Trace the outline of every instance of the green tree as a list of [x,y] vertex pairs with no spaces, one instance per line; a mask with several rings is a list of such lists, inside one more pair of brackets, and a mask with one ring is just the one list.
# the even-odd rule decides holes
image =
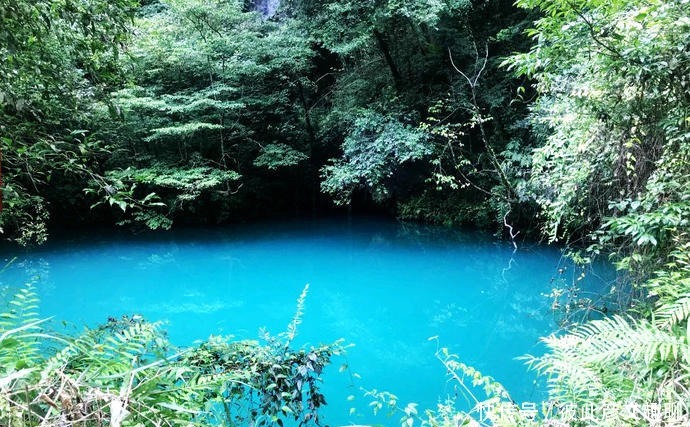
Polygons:
[[299,104],[302,76],[309,69],[312,51],[301,35],[289,21],[275,22],[266,20],[258,13],[245,9],[244,1],[168,1],[144,7],[137,22],[138,34],[129,50],[132,84],[116,94],[116,102],[122,110],[122,121],[111,123],[110,135],[115,135],[117,147],[108,165],[108,176],[118,183],[118,190],[123,191],[134,187],[139,198],[154,191],[168,207],[155,214],[134,211],[135,219],[147,219],[148,224],[170,225],[165,218],[183,215],[219,220],[230,215],[250,197],[270,190],[277,177],[286,174],[295,180],[290,171],[307,160],[309,151],[308,128]]
[[80,194],[84,182],[101,183],[97,167],[106,144],[93,137],[94,111],[99,104],[112,107],[108,102],[108,91],[120,81],[119,54],[130,32],[130,24],[136,2],[132,0],[42,1],[3,0],[0,4],[0,61],[3,65],[0,69],[0,145],[2,155],[4,209],[0,215],[0,225],[9,236],[15,236],[20,242],[45,241],[49,212],[59,206],[79,205]]
[[[391,203],[403,217],[454,223],[468,222],[477,217],[487,218],[483,225],[494,224],[494,215],[504,211],[512,178],[523,171],[525,165],[515,160],[530,143],[525,127],[514,126],[526,112],[524,103],[510,103],[511,95],[521,83],[499,68],[498,55],[508,53],[523,42],[519,29],[526,24],[525,15],[508,2],[494,1],[481,3],[424,1],[403,4],[395,1],[363,2],[342,1],[316,2],[294,0],[288,3],[287,11],[305,26],[323,58],[328,59],[329,68],[323,67],[319,81],[329,81],[308,102],[318,119],[316,126],[319,143],[330,148],[331,162],[324,168],[322,188],[340,203],[350,203],[358,191],[372,197],[375,203]],[[397,141],[408,141],[403,151]],[[478,207],[474,212],[468,210],[469,206]]]
[[545,231],[553,239],[591,229],[592,223],[601,223],[604,218],[640,210],[643,198],[658,199],[662,203],[669,202],[668,195],[677,200],[687,176],[681,165],[687,164],[688,71],[686,46],[688,41],[687,6],[682,2],[645,3],[634,1],[595,2],[520,1],[522,7],[538,7],[544,14],[531,33],[536,42],[530,52],[514,57],[508,62],[517,72],[535,78],[540,97],[533,109],[532,123],[544,142],[534,155],[534,165],[529,183],[532,195],[544,209]]
[[[530,52],[514,56],[506,63],[518,72],[535,79],[539,97],[533,107],[532,124],[542,143],[534,153],[532,170],[523,194],[534,199],[542,207],[544,230],[551,240],[583,241],[590,246],[586,256],[612,252],[612,258],[627,275],[633,290],[626,290],[627,313],[631,317],[617,316],[580,325],[563,336],[544,339],[551,352],[531,362],[548,376],[553,399],[568,403],[617,405],[682,404],[688,400],[688,305],[688,243],[690,123],[689,73],[690,7],[683,1],[647,2],[630,0],[614,1],[537,1],[518,1],[521,7],[538,8],[542,15],[530,32],[535,42]],[[616,419],[623,425],[648,425],[656,421],[637,413]],[[662,422],[680,422],[672,415]]]

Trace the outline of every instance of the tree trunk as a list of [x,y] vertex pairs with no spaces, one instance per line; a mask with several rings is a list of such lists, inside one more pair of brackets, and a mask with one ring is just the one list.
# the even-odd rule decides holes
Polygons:
[[389,68],[395,84],[396,90],[400,91],[402,84],[402,79],[400,74],[397,68],[391,55],[388,43],[382,33],[377,30],[373,30],[373,34],[377,40],[379,47],[382,53]]

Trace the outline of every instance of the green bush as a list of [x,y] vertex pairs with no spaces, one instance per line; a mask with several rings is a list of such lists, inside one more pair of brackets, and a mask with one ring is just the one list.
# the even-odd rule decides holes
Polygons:
[[87,329],[75,336],[66,336],[44,329],[46,321],[37,319],[38,300],[33,289],[29,285],[16,293],[0,317],[0,426],[135,426],[282,425],[289,419],[304,425],[319,425],[319,410],[326,402],[319,390],[319,378],[324,368],[343,348],[337,343],[309,349],[291,350],[290,345],[296,330],[306,289],[299,301],[298,313],[285,334],[274,337],[266,335],[264,341],[235,341],[222,337],[212,337],[196,347],[176,349],[171,346],[159,324],[146,321],[139,316],[112,318],[104,325],[95,329]]

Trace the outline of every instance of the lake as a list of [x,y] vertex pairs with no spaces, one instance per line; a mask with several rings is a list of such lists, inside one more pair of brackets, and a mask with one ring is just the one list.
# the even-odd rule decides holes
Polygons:
[[[408,224],[374,218],[338,218],[309,221],[270,222],[229,227],[184,229],[171,232],[133,235],[125,230],[108,231],[94,230],[83,235],[58,236],[44,246],[30,251],[3,250],[3,259],[17,258],[0,276],[4,289],[34,282],[41,299],[41,313],[78,326],[103,324],[109,316],[139,313],[149,320],[163,320],[173,343],[186,346],[214,334],[233,335],[239,338],[257,338],[262,327],[274,334],[284,331],[295,312],[296,300],[306,283],[310,286],[297,344],[305,346],[342,339],[353,346],[344,357],[336,358],[325,374],[324,391],[329,404],[322,413],[328,425],[370,424],[399,425],[399,417],[374,416],[362,390],[385,390],[398,395],[401,406],[414,401],[422,408],[433,408],[438,401],[457,394],[460,408],[468,404],[455,385],[447,381],[443,366],[434,358],[437,342],[458,354],[461,360],[504,384],[516,402],[536,402],[544,397],[543,387],[516,357],[542,352],[538,338],[556,330],[550,294],[553,287],[577,283],[583,292],[603,290],[608,279],[590,272],[579,282],[580,270],[569,265],[557,248],[524,244],[515,251],[511,243],[484,234]],[[337,372],[343,363],[350,367],[343,373]]]

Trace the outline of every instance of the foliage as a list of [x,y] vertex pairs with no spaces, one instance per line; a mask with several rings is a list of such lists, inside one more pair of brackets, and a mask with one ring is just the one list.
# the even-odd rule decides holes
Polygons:
[[[3,65],[0,70],[0,147],[2,151],[3,199],[7,208],[0,215],[0,225],[6,233],[24,243],[45,240],[51,203],[71,204],[81,189],[72,185],[74,181],[99,182],[97,164],[106,145],[95,139],[88,130],[94,115],[94,106],[100,103],[108,104],[108,89],[121,80],[122,72],[119,66],[119,53],[130,32],[129,27],[135,4],[132,0],[105,1],[101,0],[72,1],[25,1],[5,0],[0,3],[0,14],[3,30],[0,35],[0,61]],[[51,191],[58,186],[59,192]]]
[[[538,408],[520,407],[513,402],[507,390],[490,376],[486,376],[475,369],[460,362],[457,355],[450,353],[448,348],[438,347],[435,356],[446,369],[449,382],[459,389],[459,393],[469,404],[470,410],[458,410],[457,397],[440,402],[435,410],[429,409],[419,412],[417,403],[409,403],[404,407],[400,407],[397,396],[389,392],[373,390],[366,391],[365,395],[373,399],[370,405],[375,413],[385,408],[390,416],[401,414],[400,427],[412,427],[416,425],[423,427],[443,427],[464,426],[477,427],[482,426],[535,427],[539,425],[538,418],[539,412]],[[483,393],[487,398],[480,400],[477,396]],[[438,340],[438,337],[432,337],[428,340]]]
[[[507,211],[501,194],[514,183],[506,183],[526,167],[510,160],[529,143],[524,128],[513,124],[526,113],[524,104],[511,102],[509,95],[520,83],[499,67],[496,58],[525,42],[518,29],[525,25],[525,15],[503,0],[484,2],[423,0],[414,2],[284,1],[277,12],[262,16],[258,2],[151,0],[139,7],[127,0],[106,3],[90,0],[76,5],[71,2],[3,4],[3,27],[8,29],[7,71],[2,73],[3,139],[4,199],[8,208],[0,219],[7,235],[24,243],[46,240],[47,221],[142,222],[151,227],[170,227],[174,221],[205,223],[302,208],[329,208],[331,198],[341,204],[353,202],[353,191],[387,209],[414,200],[417,204],[458,192],[463,203],[480,202],[484,216],[499,218]],[[134,177],[154,171],[194,186],[220,180],[226,184],[191,192],[149,178],[144,184]],[[430,214],[414,217],[449,222],[441,208],[431,202],[422,209]],[[469,89],[461,74],[474,76],[486,47],[491,53]]]
[[[552,336],[543,339],[550,351],[542,357],[530,359],[531,365],[548,378],[552,402],[561,402],[551,409],[564,419],[564,406],[568,404],[581,408],[594,407],[599,411],[604,407],[611,408],[612,415],[588,421],[592,425],[605,425],[615,419],[626,425],[646,425],[662,423],[678,425],[688,422],[686,403],[688,398],[687,368],[690,355],[690,348],[687,338],[687,309],[685,300],[678,300],[674,304],[660,307],[657,311],[659,320],[634,319],[617,316],[592,321],[577,327],[562,337]],[[568,416],[575,420],[581,420],[584,415],[579,411]],[[650,404],[664,409],[653,414],[649,412]]]
[[[93,194],[99,191],[109,192],[101,197],[103,201],[96,203],[93,207],[106,203],[118,206],[123,214],[130,213],[134,220],[145,223],[150,229],[169,228],[172,224],[170,217],[174,211],[183,210],[187,205],[195,203],[202,196],[215,194],[226,195],[232,191],[231,185],[241,177],[236,172],[221,170],[207,165],[199,166],[192,165],[180,167],[155,161],[151,166],[108,171],[105,176],[110,185],[104,189],[93,188],[85,190]],[[125,224],[130,220],[125,219]]]
[[306,0],[292,0],[288,2],[291,10],[303,13],[314,17],[315,36],[326,48],[341,55],[347,55],[364,48],[371,43],[376,43],[376,38],[380,36],[398,21],[408,21],[417,26],[436,27],[443,13],[452,10],[469,7],[469,2],[463,1],[444,2],[436,0],[426,0],[411,2],[404,4],[398,1],[385,1],[365,3],[353,1],[344,1],[332,0],[324,2],[318,2]]
[[158,324],[146,322],[140,316],[112,318],[102,327],[86,330],[75,336],[65,336],[44,330],[36,316],[37,298],[30,286],[20,290],[0,318],[0,409],[0,422],[4,425],[40,425],[49,426],[80,425],[109,426],[144,425],[172,426],[253,424],[260,425],[282,425],[288,418],[306,425],[319,424],[318,409],[326,403],[318,388],[318,378],[332,356],[340,351],[339,345],[326,345],[306,350],[291,350],[283,337],[270,338],[264,345],[254,341],[232,341],[228,338],[214,337],[196,347],[174,352]]
[[263,167],[272,170],[294,166],[308,159],[308,157],[303,153],[292,148],[285,144],[269,144],[261,148],[261,153],[254,161],[254,166]]
[[624,203],[638,212],[642,203],[647,210],[653,204],[674,202],[676,192],[671,186],[680,189],[687,178],[687,131],[687,67],[688,15],[687,3],[679,1],[643,3],[635,1],[595,2],[523,1],[517,3],[523,7],[537,7],[545,13],[531,33],[536,42],[530,52],[512,57],[507,63],[519,73],[535,78],[541,96],[534,106],[533,122],[545,143],[535,152],[529,192],[544,209],[545,231],[552,240],[569,233],[585,232],[605,217],[625,215]]
[[[506,142],[514,136],[511,154],[521,149],[517,141],[530,144],[524,127],[503,125],[504,121],[514,122],[525,113],[524,104],[510,101],[509,95],[519,83],[499,68],[494,56],[510,52],[523,42],[518,29],[523,24],[525,16],[507,2],[425,1],[402,3],[394,1],[362,2],[341,1],[317,2],[296,0],[288,3],[287,14],[302,22],[322,52],[328,50],[330,67],[318,79],[321,95],[309,100],[315,119],[317,136],[325,146],[338,147],[322,170],[321,189],[340,205],[353,203],[353,193],[364,193],[376,203],[398,208],[410,202],[418,204],[430,200],[452,197],[468,204],[492,198],[503,199],[506,186],[504,172],[509,162],[504,160]],[[387,143],[373,139],[370,128],[387,122],[391,125],[397,121],[406,129],[407,134],[396,132],[411,145],[402,153],[396,138]],[[454,222],[437,204],[423,205],[424,215],[413,216],[417,210],[406,210],[409,218]],[[493,201],[479,204],[488,210],[484,215],[501,219],[506,210]],[[471,88],[463,75],[472,76]],[[407,154],[413,154],[414,162],[407,162]],[[492,57],[484,56],[490,49]]]
[[440,224],[450,227],[470,224],[480,229],[488,229],[495,225],[495,218],[491,217],[492,207],[486,206],[487,202],[472,201],[457,192],[444,193],[439,191],[426,191],[417,197],[413,197],[399,204],[397,214],[402,220],[417,221],[421,220],[429,223]]
[[[518,6],[539,9],[542,15],[530,32],[535,42],[531,50],[508,59],[505,63],[518,73],[535,79],[539,97],[534,105],[531,121],[543,144],[534,152],[531,173],[521,193],[542,206],[544,231],[550,240],[584,241],[588,245],[583,260],[608,252],[633,286],[629,305],[617,307],[626,313],[584,323],[559,335],[543,339],[550,352],[531,361],[532,365],[548,377],[555,417],[577,424],[602,425],[687,424],[688,357],[688,233],[688,137],[688,44],[690,33],[688,2],[593,1],[577,2],[519,0]],[[579,412],[567,420],[565,407],[612,407],[613,419],[584,419]],[[652,406],[665,410],[644,411]]]
[[[155,192],[167,206],[166,218],[187,212],[203,221],[208,212],[229,214],[231,198],[239,199],[259,190],[249,184],[265,169],[281,172],[293,168],[307,159],[308,144],[299,104],[299,94],[303,89],[300,76],[308,69],[311,51],[301,35],[290,22],[276,24],[245,8],[243,1],[167,1],[143,9],[136,26],[140,32],[132,44],[128,64],[133,70],[131,85],[116,94],[116,101],[122,110],[123,120],[109,123],[116,138],[116,151],[109,164],[109,176],[118,180],[145,184],[147,192]],[[210,197],[199,198],[200,193],[212,189],[218,192]]]
[[372,194],[375,200],[382,201],[389,197],[391,191],[386,181],[399,169],[412,162],[423,159],[430,154],[430,149],[426,144],[426,134],[397,120],[369,111],[365,111],[353,121],[352,129],[343,143],[343,159],[323,168],[324,179],[322,186],[324,191],[335,196],[337,201],[344,204],[349,202],[353,191],[362,184]]
[[[326,206],[318,192],[340,205],[367,203],[396,210],[401,217],[450,224],[496,225],[515,238],[513,224],[541,229],[550,242],[565,241],[587,249],[576,256],[582,261],[607,253],[624,274],[622,313],[577,326],[544,341],[551,351],[531,364],[548,376],[553,400],[563,405],[670,403],[687,400],[687,329],[690,312],[689,254],[690,180],[690,7],[688,1],[518,0],[516,9],[510,1],[285,0],[276,13],[261,15],[255,3],[239,0],[152,0],[139,7],[131,0],[0,1],[0,144],[3,182],[0,230],[22,244],[46,241],[49,222],[88,221],[140,222],[151,228],[170,228],[174,221],[219,222],[239,216]],[[168,423],[276,422],[288,418],[318,423],[316,411],[324,402],[315,381],[334,350],[288,351],[298,320],[285,335],[262,344],[214,338],[198,348],[172,355],[158,326],[132,318],[70,338],[42,331],[31,290],[24,290],[11,303],[23,309],[3,316],[1,345],[16,359],[2,361],[2,423],[51,423],[56,420],[142,424],[164,416]],[[476,414],[460,414],[449,403],[423,420],[430,425],[472,424]],[[480,385],[494,383],[443,352],[437,354],[461,387],[465,376]],[[508,397],[492,387],[489,401],[507,404]],[[406,407],[404,423],[418,415],[414,407]],[[651,421],[628,417],[622,420],[633,425]],[[390,404],[394,395],[372,393]],[[573,294],[552,294],[555,303]],[[511,423],[494,415],[493,424]],[[563,419],[564,410],[549,415]]]

